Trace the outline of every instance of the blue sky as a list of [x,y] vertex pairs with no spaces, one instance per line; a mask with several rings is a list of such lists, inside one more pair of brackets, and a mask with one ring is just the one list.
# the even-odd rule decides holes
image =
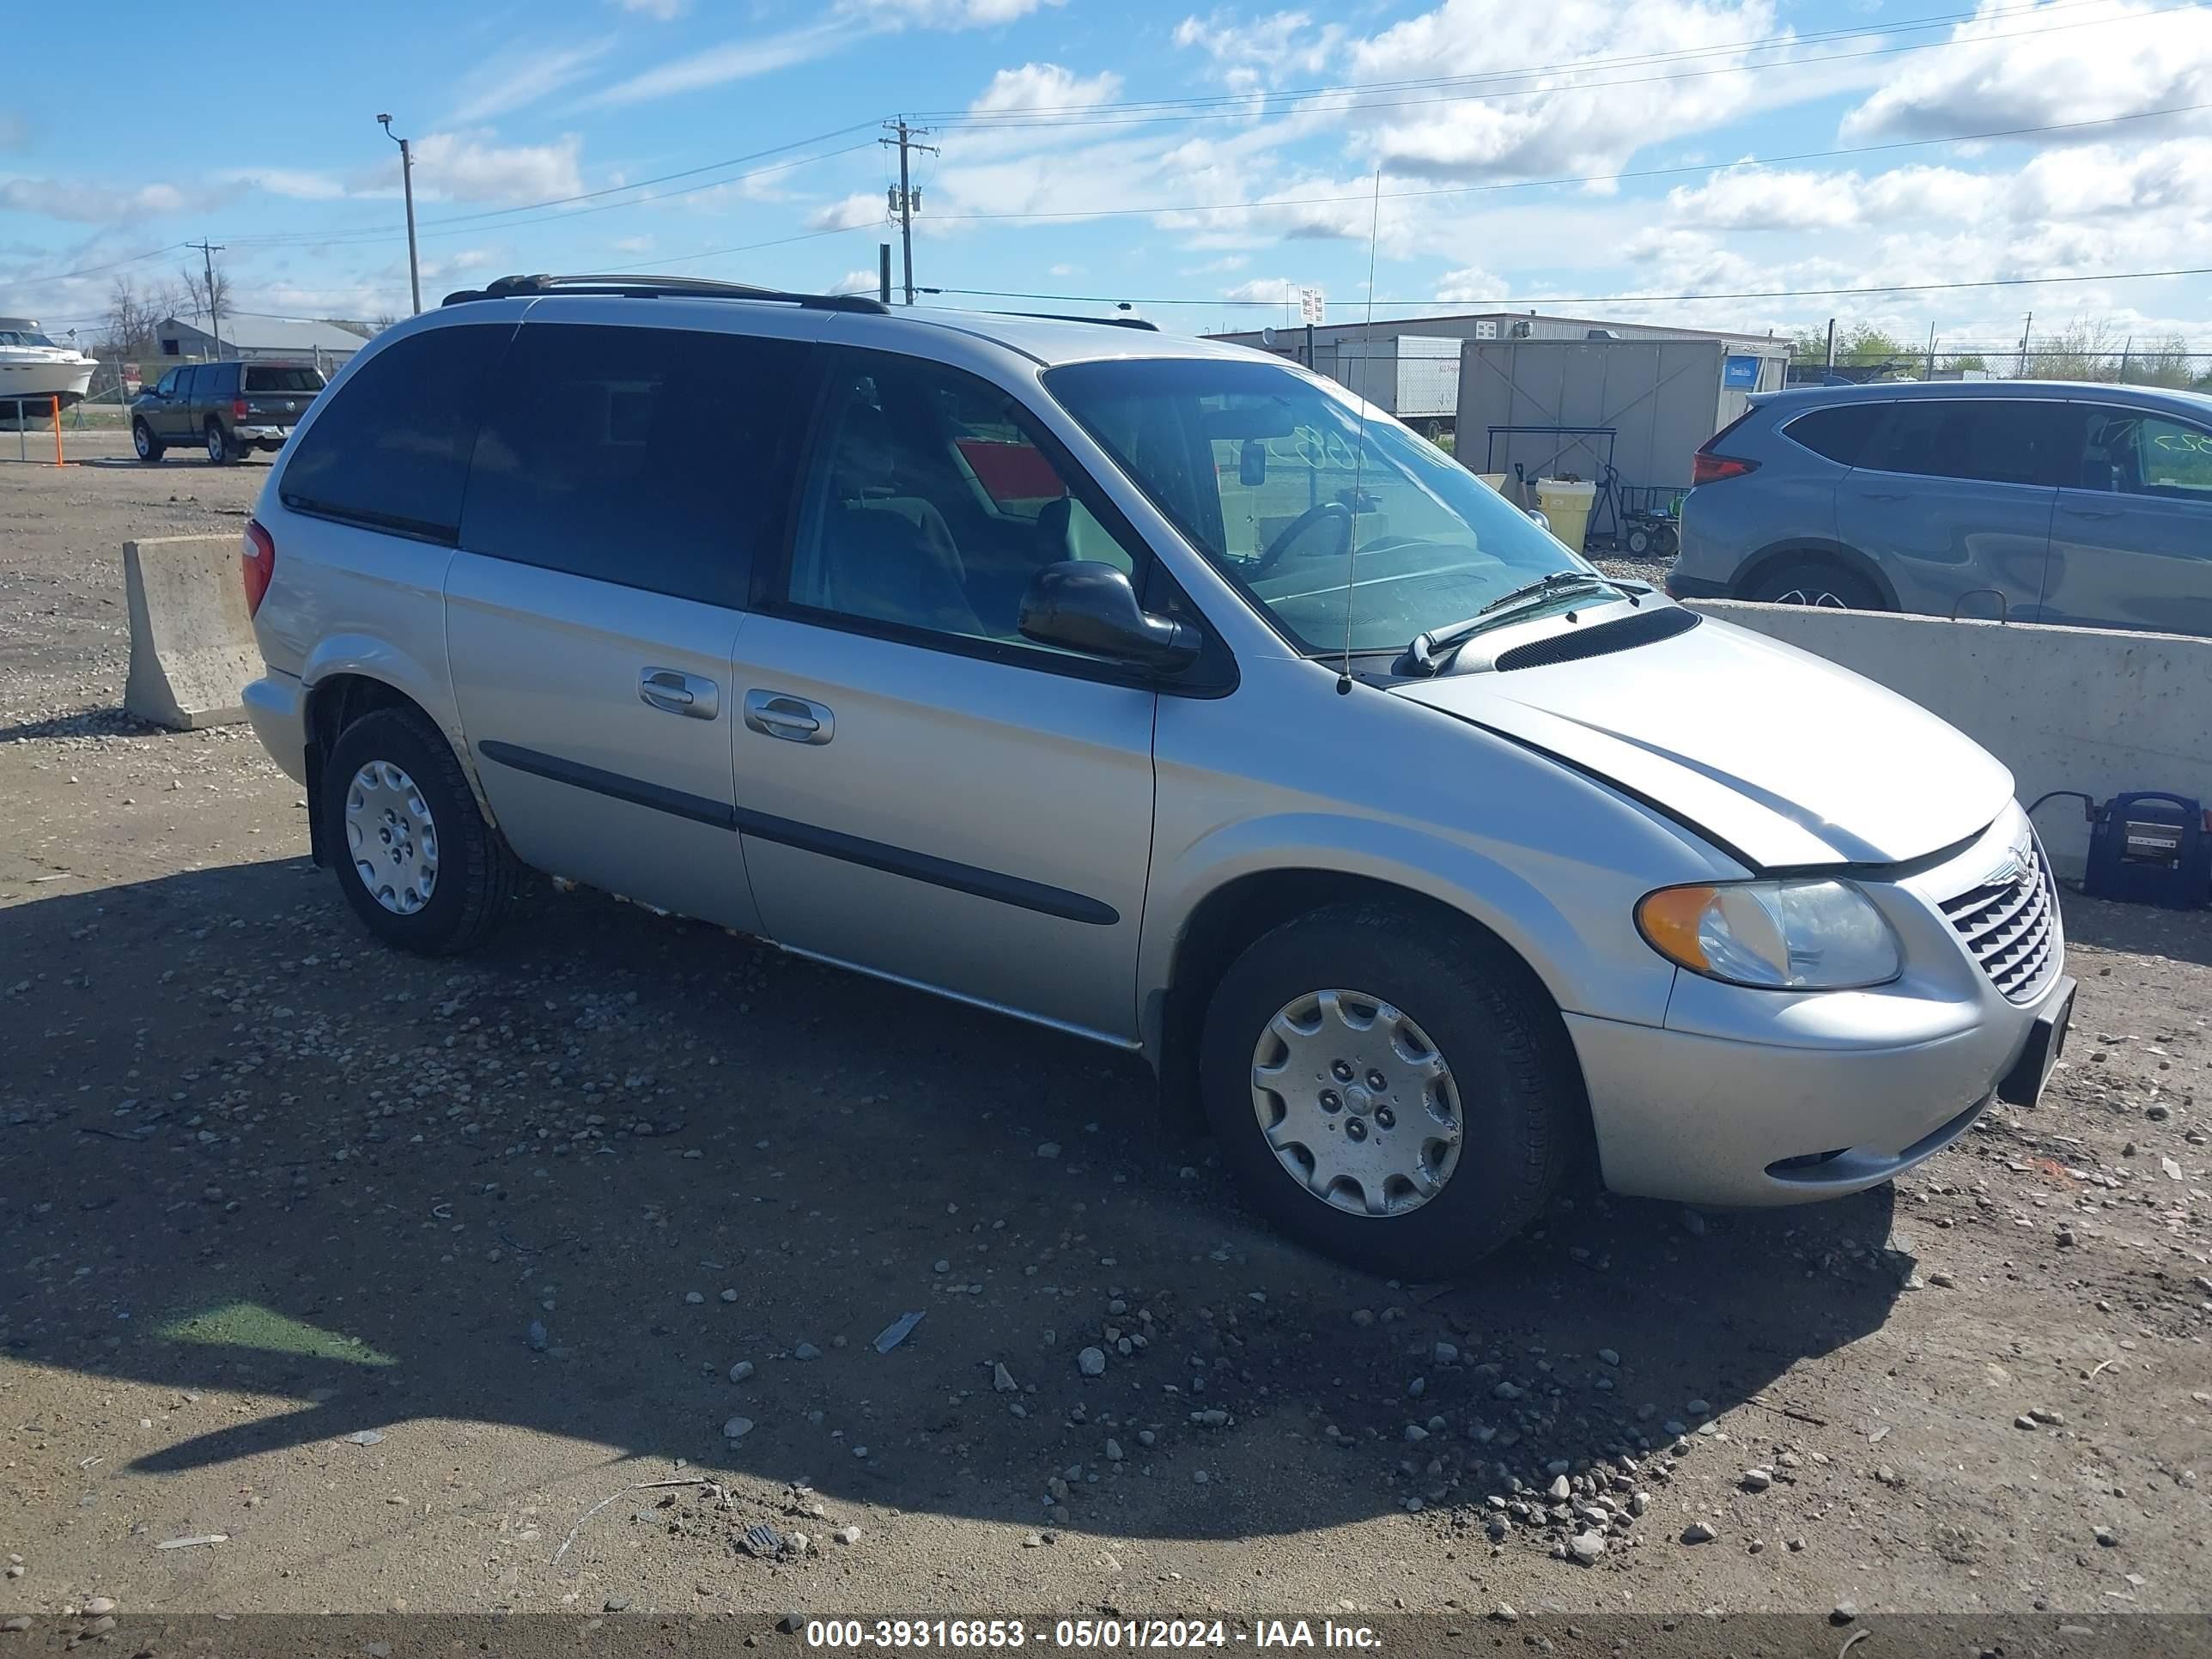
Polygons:
[[[937,130],[917,162],[916,281],[945,287],[1131,299],[1165,326],[1197,330],[1278,320],[1289,284],[1322,289],[1334,320],[1359,314],[1373,228],[1381,313],[1500,305],[1753,330],[1869,320],[1920,343],[1932,323],[1948,350],[2014,341],[2032,307],[2039,331],[2077,319],[2143,337],[2179,331],[2212,349],[2206,278],[2111,281],[2109,274],[2211,264],[2212,10],[2170,0],[1934,0],[1370,1],[1298,9],[1155,0],[830,0],[809,7],[718,0],[560,0],[464,9],[401,1],[231,11],[210,31],[185,10],[132,3],[18,9],[8,29],[15,72],[0,78],[0,310],[95,329],[115,278],[173,283],[186,239],[218,240],[241,310],[363,317],[408,309],[397,151],[374,118],[416,140],[425,299],[507,270],[647,269],[817,289],[872,287],[893,162],[878,124],[902,112]],[[2027,278],[2065,277],[2048,285],[1845,296],[1613,300]]]

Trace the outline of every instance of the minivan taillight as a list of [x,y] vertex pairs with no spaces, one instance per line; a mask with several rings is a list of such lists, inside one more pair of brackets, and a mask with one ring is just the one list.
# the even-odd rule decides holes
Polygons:
[[1701,450],[1694,455],[1692,467],[1692,485],[1701,486],[1749,474],[1758,469],[1759,462],[1722,456]]
[[249,404],[242,396],[234,398],[232,404],[232,412],[234,418],[244,418],[249,412]]
[[276,549],[272,536],[258,520],[249,520],[245,529],[245,542],[241,554],[243,582],[249,617],[257,613],[273,577]]

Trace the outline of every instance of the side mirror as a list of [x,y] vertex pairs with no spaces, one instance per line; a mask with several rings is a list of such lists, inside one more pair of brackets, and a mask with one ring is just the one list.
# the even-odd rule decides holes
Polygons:
[[1128,576],[1115,566],[1095,561],[1066,561],[1042,567],[1031,579],[1020,607],[1018,626],[1022,635],[1034,641],[1172,672],[1188,667],[1198,659],[1202,641],[1199,630],[1188,623],[1150,614],[1142,610]]
[[1540,509],[1533,507],[1526,509],[1526,516],[1540,529],[1549,532],[1551,527],[1548,517]]
[[1257,487],[1265,483],[1267,477],[1267,452],[1265,440],[1248,438],[1240,447],[1238,469],[1239,482],[1244,486]]

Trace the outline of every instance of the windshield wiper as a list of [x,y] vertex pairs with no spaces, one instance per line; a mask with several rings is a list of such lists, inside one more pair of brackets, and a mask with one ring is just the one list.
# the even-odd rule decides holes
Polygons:
[[1498,619],[1493,613],[1533,603],[1559,591],[1583,586],[1610,587],[1626,596],[1632,605],[1640,605],[1643,587],[1617,580],[1596,571],[1565,570],[1553,572],[1516,588],[1484,605],[1474,617],[1417,635],[1407,647],[1412,672],[1431,676],[1441,670],[1443,656]]

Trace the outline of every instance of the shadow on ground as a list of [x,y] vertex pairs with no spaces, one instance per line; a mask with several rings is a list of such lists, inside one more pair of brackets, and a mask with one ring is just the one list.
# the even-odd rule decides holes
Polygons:
[[[10,1359],[127,1383],[234,1391],[276,1403],[139,1458],[139,1473],[189,1472],[368,1430],[396,1443],[434,1419],[515,1426],[916,1509],[1038,1524],[1047,1479],[1081,1464],[1052,1519],[1174,1537],[1301,1532],[1420,1500],[1480,1526],[1486,1496],[1548,1483],[1554,1462],[1644,1455],[1694,1415],[1758,1400],[1790,1438],[1788,1371],[1880,1326],[1910,1264],[1890,1253],[1887,1190],[1813,1209],[1698,1218],[1587,1194],[1562,1201],[1530,1237],[1454,1285],[1386,1285],[1288,1247],[1240,1215],[1200,1143],[1164,1125],[1133,1060],[587,895],[534,898],[486,953],[457,963],[398,957],[362,934],[323,873],[292,859],[27,902],[1,912],[0,1021],[11,1034],[0,1065],[0,1338]],[[888,1354],[872,1340],[903,1312],[925,1318]],[[1103,1376],[1080,1374],[1080,1349],[1109,1356]]]

